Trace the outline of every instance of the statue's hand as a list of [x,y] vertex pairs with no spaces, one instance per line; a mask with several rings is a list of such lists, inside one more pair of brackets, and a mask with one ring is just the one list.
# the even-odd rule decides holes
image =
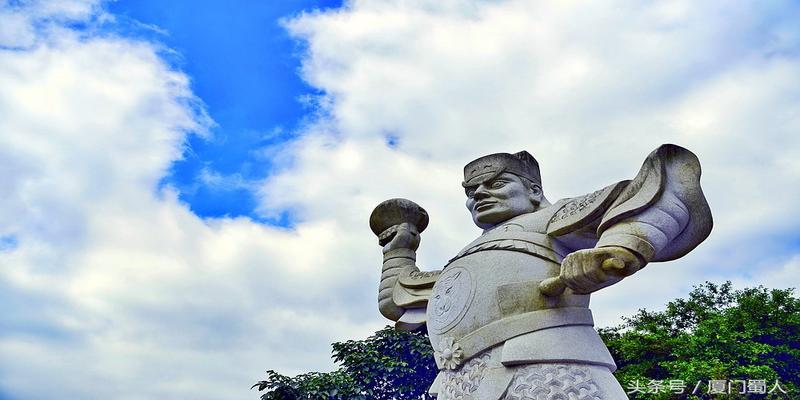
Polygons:
[[621,247],[602,247],[576,251],[568,255],[562,262],[560,278],[564,284],[578,294],[587,294],[616,283],[637,271],[644,265],[633,252]]
[[420,236],[416,228],[413,224],[403,223],[392,227],[380,235],[382,237],[386,236],[389,242],[385,244],[383,248],[383,253],[386,253],[391,250],[403,248],[415,251],[418,249],[420,242]]

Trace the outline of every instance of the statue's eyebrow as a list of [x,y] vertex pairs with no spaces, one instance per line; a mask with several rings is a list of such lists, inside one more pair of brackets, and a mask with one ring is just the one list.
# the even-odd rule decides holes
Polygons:
[[493,182],[501,180],[506,181],[511,181],[514,179],[511,179],[508,175],[504,176],[502,175],[504,174],[501,174],[483,183],[490,184]]

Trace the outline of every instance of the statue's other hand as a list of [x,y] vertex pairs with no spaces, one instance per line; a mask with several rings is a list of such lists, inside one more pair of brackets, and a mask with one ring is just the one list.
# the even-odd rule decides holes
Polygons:
[[587,294],[616,283],[640,269],[643,265],[642,261],[632,252],[622,247],[602,247],[576,251],[568,255],[562,262],[560,278],[564,284],[578,294]]
[[404,248],[415,251],[418,249],[420,242],[420,236],[416,228],[413,224],[403,223],[392,227],[385,232],[381,234],[381,237],[386,236],[390,240],[383,246],[383,252],[386,253],[391,250]]

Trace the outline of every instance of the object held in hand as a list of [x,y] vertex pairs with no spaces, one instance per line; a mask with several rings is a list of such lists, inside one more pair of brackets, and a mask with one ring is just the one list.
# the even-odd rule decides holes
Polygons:
[[428,214],[422,207],[410,200],[399,198],[393,198],[385,201],[379,204],[373,211],[368,222],[373,233],[378,237],[380,246],[386,245],[396,234],[397,226],[403,223],[407,223],[415,226],[420,234],[427,227],[429,220]]
[[[539,283],[539,291],[544,295],[550,297],[560,296],[566,290],[567,286],[560,276],[558,277],[554,277],[548,278]],[[604,271],[613,273],[624,270],[626,266],[624,260],[615,257],[611,257],[604,260],[601,265],[601,269]]]

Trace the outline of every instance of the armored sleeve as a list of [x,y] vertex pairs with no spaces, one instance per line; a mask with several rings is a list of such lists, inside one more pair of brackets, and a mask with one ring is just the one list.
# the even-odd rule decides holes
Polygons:
[[673,145],[662,145],[648,156],[636,177],[628,183],[603,215],[597,230],[599,240],[596,247],[618,246],[633,251],[646,262],[672,260],[687,254],[709,235],[713,224],[710,210],[700,185],[701,168],[697,157],[686,149]]
[[555,206],[556,211],[548,224],[547,233],[557,238],[557,242],[572,251],[593,247],[623,247],[637,254],[644,262],[672,260],[685,255],[705,239],[709,234],[713,225],[711,214],[700,185],[700,165],[696,156],[684,148],[674,145],[662,145],[648,156],[634,180],[619,182],[584,196],[560,201]]
[[416,329],[425,324],[425,316],[428,300],[433,286],[441,271],[420,271],[415,262],[415,252],[408,249],[395,249],[384,254],[383,270],[379,290],[378,303],[380,312],[387,318],[396,322],[396,329],[407,331]]

